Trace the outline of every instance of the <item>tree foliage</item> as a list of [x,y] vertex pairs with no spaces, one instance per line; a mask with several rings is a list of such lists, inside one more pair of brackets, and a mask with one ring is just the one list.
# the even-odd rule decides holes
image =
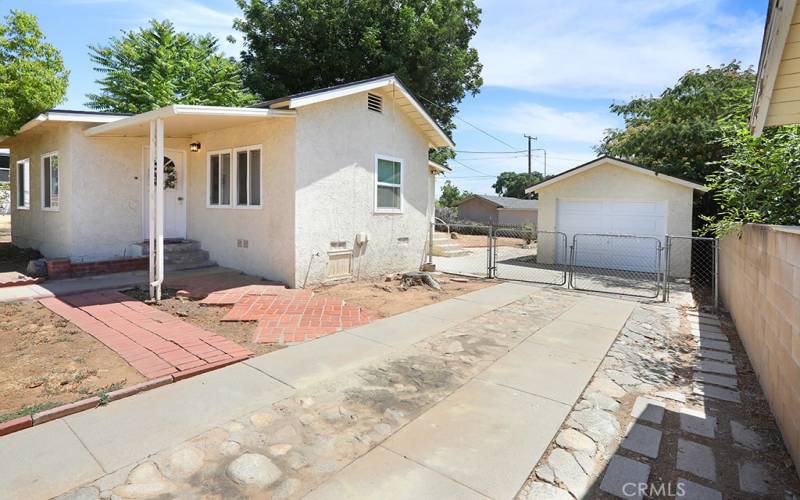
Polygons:
[[788,126],[766,129],[763,135],[757,138],[752,136],[746,124],[728,126],[723,142],[724,147],[731,151],[717,166],[719,170],[706,178],[720,209],[716,215],[703,217],[707,223],[706,232],[721,236],[736,230],[743,223],[760,223],[794,225],[800,225],[800,126]]
[[520,198],[527,198],[530,196],[525,193],[525,189],[544,180],[543,174],[533,171],[530,176],[526,173],[506,172],[500,173],[492,187],[498,195],[507,197]]
[[201,36],[176,31],[171,22],[152,20],[147,26],[134,31],[123,32],[121,38],[111,38],[106,46],[90,46],[90,55],[96,69],[102,76],[97,82],[101,88],[100,93],[87,95],[89,107],[105,111],[139,113],[176,103],[183,104],[233,106],[247,105],[255,101],[255,96],[244,90],[239,63],[219,52],[217,39],[210,34]]
[[44,110],[49,109],[63,101],[68,85],[68,72],[65,68],[59,51],[47,42],[39,26],[35,16],[20,10],[12,10],[0,25],[0,135],[12,135],[25,123]]
[[625,129],[608,129],[602,142],[596,149],[598,153],[627,159],[663,173],[703,183],[708,175],[718,169],[718,163],[731,149],[731,145],[723,140],[726,124],[747,122],[755,84],[755,74],[751,68],[742,68],[740,62],[734,61],[716,68],[707,67],[705,71],[692,70],[683,75],[675,86],[666,89],[660,96],[638,98],[623,104],[611,104],[610,110],[624,119]]
[[480,22],[480,9],[470,0],[237,0],[244,17],[235,21],[235,27],[243,33],[246,47],[241,56],[246,85],[264,99],[355,81],[394,72],[423,103],[434,118],[449,132],[454,128],[453,120],[458,104],[467,93],[477,94],[482,84],[480,64],[477,51],[469,46]]
[[469,191],[463,190],[465,191],[460,190],[457,186],[453,185],[451,181],[447,180],[442,187],[440,196],[437,204],[441,207],[454,207],[463,200],[472,195]]

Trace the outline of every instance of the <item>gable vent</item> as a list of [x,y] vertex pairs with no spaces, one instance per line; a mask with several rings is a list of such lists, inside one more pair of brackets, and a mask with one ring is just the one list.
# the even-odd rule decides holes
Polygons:
[[378,112],[382,112],[382,96],[370,93],[368,93],[368,109],[374,111]]

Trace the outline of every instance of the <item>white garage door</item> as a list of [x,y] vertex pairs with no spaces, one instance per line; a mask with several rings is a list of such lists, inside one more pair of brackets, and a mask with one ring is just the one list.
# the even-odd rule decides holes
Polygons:
[[[556,230],[565,233],[571,246],[574,234],[627,235],[656,237],[663,246],[666,230],[666,203],[658,201],[627,202],[623,201],[577,201],[557,200]],[[650,272],[657,271],[659,264],[656,241],[651,239],[613,238],[599,236],[579,237],[575,265],[580,266]],[[663,255],[660,263],[663,270]]]

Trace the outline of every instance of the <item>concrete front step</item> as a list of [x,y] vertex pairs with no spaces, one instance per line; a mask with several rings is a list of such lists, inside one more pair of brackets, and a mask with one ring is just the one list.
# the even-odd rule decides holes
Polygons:
[[439,252],[439,256],[444,257],[457,257],[471,255],[471,252],[463,249],[461,250],[453,250],[441,251]]
[[178,264],[204,261],[208,261],[209,257],[209,252],[204,250],[184,251],[174,252],[166,251],[165,249],[164,257],[165,263],[173,263]]
[[[196,251],[201,250],[201,246],[200,242],[193,240],[165,240],[164,246],[165,254]],[[149,253],[149,241],[146,240],[135,245],[140,248],[143,254],[146,255]]]

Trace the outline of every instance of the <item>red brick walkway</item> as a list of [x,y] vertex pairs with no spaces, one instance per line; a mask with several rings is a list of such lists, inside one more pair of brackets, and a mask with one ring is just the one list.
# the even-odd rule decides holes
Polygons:
[[346,303],[341,299],[314,296],[313,291],[301,289],[287,289],[281,286],[267,285],[252,285],[213,293],[200,303],[204,305],[233,305],[232,309],[223,317],[222,321],[258,321],[253,341],[259,343],[279,343],[283,344],[306,341],[334,333],[342,329],[362,325],[378,319],[376,314],[360,306]]
[[183,321],[118,292],[102,291],[61,297],[40,299],[40,303],[55,313],[70,321],[116,352],[146,377],[154,378],[178,372],[195,369],[211,364],[230,362],[246,358],[254,353],[225,338]]

